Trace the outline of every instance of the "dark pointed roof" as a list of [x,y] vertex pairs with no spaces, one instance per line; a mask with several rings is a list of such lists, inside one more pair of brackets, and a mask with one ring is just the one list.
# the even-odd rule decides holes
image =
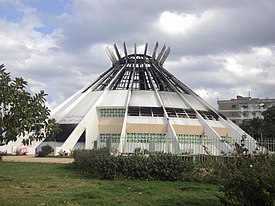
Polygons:
[[147,44],[145,45],[144,54],[136,54],[136,45],[134,50],[134,54],[127,54],[127,50],[124,42],[124,50],[125,56],[122,58],[115,44],[114,46],[116,55],[109,49],[107,49],[108,54],[113,64],[111,68],[99,76],[100,77],[82,92],[84,92],[90,89],[93,91],[98,91],[107,89],[112,90],[151,90],[173,92],[178,92],[188,94],[190,93],[190,89],[170,73],[166,70],[162,66],[164,62],[168,56],[170,52],[170,47],[166,48],[165,44],[157,56],[158,43],[156,43],[152,56],[147,55]]

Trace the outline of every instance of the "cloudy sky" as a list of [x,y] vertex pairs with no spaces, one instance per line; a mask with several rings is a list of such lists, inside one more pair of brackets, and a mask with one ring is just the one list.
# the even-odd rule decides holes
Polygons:
[[115,42],[121,51],[124,40],[128,46],[128,52],[133,51],[133,44],[137,43],[139,51],[143,51],[144,43],[149,43],[149,49],[151,53],[156,41],[171,47],[171,53],[163,66],[212,105],[217,108],[217,99],[233,99],[237,94],[246,96],[250,93],[252,97],[269,98],[275,98],[275,0],[171,0],[167,1],[153,0],[141,0],[137,1],[123,0],[0,0],[0,64],[5,64],[6,68],[14,76],[21,76],[28,81],[30,91],[35,92],[45,90],[50,108],[55,107],[84,86],[90,83],[100,74],[110,67],[111,63],[105,51],[106,46],[112,47]]

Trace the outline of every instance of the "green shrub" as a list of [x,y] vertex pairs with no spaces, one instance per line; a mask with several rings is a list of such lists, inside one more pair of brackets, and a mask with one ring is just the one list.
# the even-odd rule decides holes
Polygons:
[[1,157],[7,155],[7,151],[0,151],[0,162],[3,161],[3,157]]
[[74,163],[76,166],[78,168],[85,173],[96,177],[101,177],[102,173],[102,168],[104,168],[104,162],[106,162],[107,158],[110,158],[109,151],[106,149],[100,149],[98,150],[94,149],[92,150],[74,150],[71,155],[74,159]]
[[50,145],[46,145],[41,147],[41,151],[38,152],[37,156],[40,157],[46,157],[47,156],[53,152],[54,152],[54,150]]
[[158,154],[145,156],[138,153],[131,156],[113,156],[105,149],[97,150],[77,150],[73,152],[74,164],[83,172],[91,176],[103,179],[130,179],[172,181],[189,181],[193,180],[198,181],[215,183],[220,185],[220,191],[224,194],[220,196],[220,201],[225,205],[243,205],[247,206],[260,205],[266,206],[274,204],[275,188],[275,155],[257,155],[250,157],[245,156],[226,158],[218,158],[214,160],[207,160],[204,162],[193,162],[192,159],[184,159],[175,155],[159,153]]
[[221,186],[220,189],[224,194],[224,195],[220,197],[221,202],[226,205],[238,205],[251,206],[255,205],[270,206],[274,205],[275,193],[275,156],[263,155],[256,155],[258,156],[248,157],[243,156],[233,159],[227,163],[223,163],[216,167],[214,175]]
[[106,149],[100,149],[98,150],[77,150],[73,152],[74,162],[77,168],[78,168],[85,173],[95,177],[98,177],[102,179],[119,179],[123,178],[128,179],[159,180],[179,181],[188,180],[192,180],[192,174],[194,167],[193,162],[184,161],[179,157],[174,155],[168,154],[160,154],[149,156],[136,155],[130,156],[114,156],[110,155]]

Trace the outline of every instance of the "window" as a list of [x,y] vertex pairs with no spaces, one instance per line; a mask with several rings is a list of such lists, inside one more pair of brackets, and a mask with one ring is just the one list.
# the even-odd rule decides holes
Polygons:
[[124,117],[125,115],[125,109],[121,108],[122,109],[108,108],[104,109],[106,108],[102,109],[100,109],[101,117]]
[[154,117],[163,117],[164,115],[163,108],[161,107],[152,107],[152,112]]
[[152,84],[151,83],[149,79],[150,79],[150,77],[147,71],[143,66],[143,64],[141,64],[142,66],[136,68],[135,71],[133,81],[133,90],[153,90]]
[[215,112],[211,111],[198,111],[203,118],[209,120],[217,120],[219,117]]
[[185,110],[189,118],[196,118],[196,112],[194,110],[190,109],[189,110]]
[[167,113],[169,117],[177,117],[176,112],[174,108],[165,108]]
[[102,148],[115,149],[119,147],[120,140],[121,134],[99,134],[99,147]]
[[148,116],[159,117],[163,117],[164,115],[164,113],[162,107],[129,107],[128,110],[128,116]]
[[166,135],[164,134],[159,134],[151,133],[153,134],[147,133],[127,133],[127,142],[130,143],[147,143],[152,142],[161,143],[166,142]]
[[152,116],[152,112],[150,107],[140,107],[140,112],[141,116]]
[[175,108],[175,111],[178,117],[181,118],[187,118],[187,114],[185,113],[184,109],[180,108]]
[[179,134],[177,135],[178,137],[179,143],[188,144],[211,144],[211,139],[208,137],[204,135],[199,135],[183,134]]
[[237,105],[232,105],[232,109],[233,107],[235,110],[236,106]]
[[190,109],[184,110],[186,109],[178,108],[170,108],[166,107],[165,109],[169,117],[185,118],[196,118],[196,112],[194,110]]
[[129,107],[128,110],[128,116],[139,116],[140,115],[139,111],[139,107]]

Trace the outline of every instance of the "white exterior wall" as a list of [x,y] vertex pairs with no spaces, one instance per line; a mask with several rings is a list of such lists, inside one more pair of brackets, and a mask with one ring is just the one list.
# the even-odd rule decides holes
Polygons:
[[57,115],[54,115],[60,124],[76,124],[80,122],[90,109],[95,103],[100,96],[101,96],[103,92],[101,91],[97,91],[99,92],[89,92],[86,96],[86,94],[82,96],[81,100],[78,100],[76,105],[76,103],[71,104],[68,108],[64,109],[64,113],[66,113],[66,114],[61,116]]
[[161,106],[158,100],[157,96],[156,96],[154,91],[133,91],[131,95],[131,97],[130,101],[129,106],[133,106],[150,107],[159,107]]
[[97,107],[100,108],[125,108],[126,104],[127,96],[129,91],[125,90],[109,90],[104,96],[102,99],[101,104]]
[[160,97],[163,103],[163,106],[166,107],[177,108],[190,109],[190,107],[188,107],[176,93],[172,92],[159,92]]

